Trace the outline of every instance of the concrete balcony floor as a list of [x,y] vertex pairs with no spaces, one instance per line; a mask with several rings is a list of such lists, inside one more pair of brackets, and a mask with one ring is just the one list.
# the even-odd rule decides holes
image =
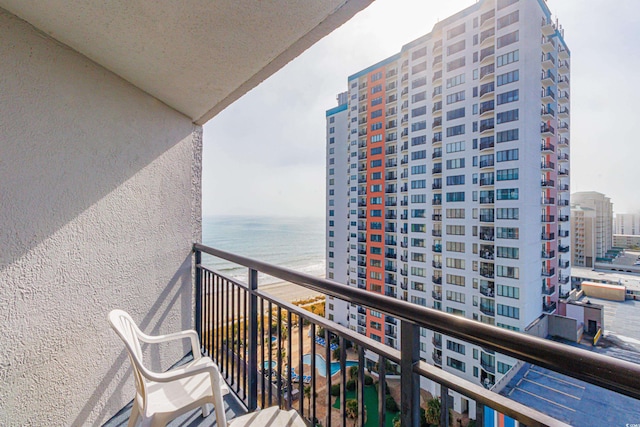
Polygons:
[[[180,416],[175,419],[166,426],[171,427],[212,427],[217,425],[215,413],[212,406],[209,417],[203,418],[201,408],[196,409]],[[226,418],[229,422],[236,417],[246,414],[247,410],[240,402],[232,392],[224,395],[225,412]],[[103,427],[126,427],[128,424],[133,402],[131,401],[103,425]],[[188,355],[175,364],[172,368],[185,364],[192,360],[192,356]]]

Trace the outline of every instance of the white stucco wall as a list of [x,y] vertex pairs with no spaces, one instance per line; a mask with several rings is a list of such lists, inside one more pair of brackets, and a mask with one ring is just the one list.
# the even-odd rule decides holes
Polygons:
[[[200,207],[201,129],[185,117],[95,63],[33,29],[29,25],[0,9],[0,180],[0,425],[100,425],[133,397],[133,382],[122,344],[108,326],[106,313],[117,306],[130,312],[144,330],[157,334],[193,326],[190,244],[201,238]],[[184,354],[186,347],[176,346],[151,361],[156,368],[167,368]]]

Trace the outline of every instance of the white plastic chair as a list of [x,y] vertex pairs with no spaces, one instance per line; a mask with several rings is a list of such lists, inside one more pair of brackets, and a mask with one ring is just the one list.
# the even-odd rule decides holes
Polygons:
[[[150,336],[143,333],[128,314],[121,310],[114,310],[109,313],[109,323],[125,344],[134,373],[136,391],[128,426],[133,427],[140,416],[143,426],[163,426],[178,416],[202,406],[203,418],[210,414],[207,404],[214,404],[217,426],[228,427],[222,396],[229,391],[216,366],[210,358],[201,356],[197,332],[190,330],[159,336]],[[157,373],[145,368],[142,362],[142,353],[140,341],[148,343],[159,343],[186,338],[190,338],[194,361],[164,373]],[[307,427],[296,411],[281,411],[277,406],[235,418],[230,427],[259,426],[284,426]]]

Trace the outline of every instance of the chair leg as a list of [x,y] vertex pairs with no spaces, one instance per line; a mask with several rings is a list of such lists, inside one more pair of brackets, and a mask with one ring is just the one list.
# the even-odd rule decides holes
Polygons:
[[207,404],[203,404],[205,405],[202,405],[202,413],[204,419],[210,415],[210,410]]
[[134,398],[134,401],[132,405],[132,408],[128,424],[128,427],[134,427],[136,423],[139,416],[139,408]]

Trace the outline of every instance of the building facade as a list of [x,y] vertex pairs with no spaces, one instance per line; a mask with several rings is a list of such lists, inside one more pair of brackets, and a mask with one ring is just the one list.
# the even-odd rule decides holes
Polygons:
[[[348,147],[347,179],[328,188],[348,195],[348,224],[345,236],[332,235],[335,241],[348,241],[348,258],[327,260],[347,272],[346,284],[516,331],[522,331],[543,313],[554,313],[561,286],[570,289],[569,172],[569,71],[570,52],[544,1],[535,0],[483,0],[435,25],[432,32],[403,46],[400,52],[348,77],[347,137],[333,142]],[[420,358],[490,388],[514,361],[425,329],[420,350]],[[349,327],[381,343],[398,347],[398,322],[380,313],[349,306]],[[455,399],[456,410],[465,410],[465,399]]]
[[608,197],[598,192],[578,192],[571,195],[571,228],[573,232],[573,259],[576,266],[587,267],[593,267],[598,257],[603,259],[613,244],[613,205]]
[[640,214],[623,214],[617,213],[614,220],[615,222],[615,234],[624,235],[640,235]]

